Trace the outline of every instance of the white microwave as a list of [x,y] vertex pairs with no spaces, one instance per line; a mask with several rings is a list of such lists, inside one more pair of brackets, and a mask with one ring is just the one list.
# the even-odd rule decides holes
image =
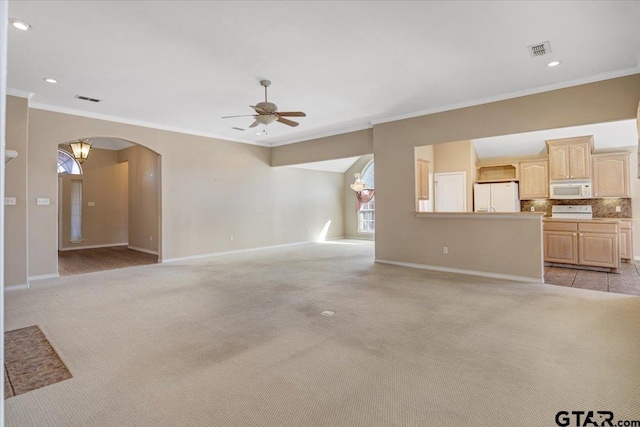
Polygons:
[[592,197],[591,184],[591,180],[566,180],[564,181],[550,181],[550,199],[588,199]]

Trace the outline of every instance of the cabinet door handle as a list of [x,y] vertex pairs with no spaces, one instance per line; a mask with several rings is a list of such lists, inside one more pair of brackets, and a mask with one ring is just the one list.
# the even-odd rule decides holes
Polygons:
[[574,233],[573,232],[573,236],[576,236],[578,234]]
[[580,232],[580,236],[583,236],[582,232],[581,234]]

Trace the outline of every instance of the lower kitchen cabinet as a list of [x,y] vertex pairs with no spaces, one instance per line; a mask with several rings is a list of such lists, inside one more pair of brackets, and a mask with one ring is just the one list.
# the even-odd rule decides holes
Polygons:
[[612,268],[617,270],[620,264],[619,235],[619,226],[617,222],[582,221],[545,221],[543,227],[544,251],[544,262]]
[[633,258],[633,249],[632,220],[620,220],[619,244],[620,258],[626,261],[631,261]]
[[618,243],[618,238],[617,234],[607,233],[593,233],[587,232],[585,233],[579,233],[578,240],[578,264],[584,265],[604,267],[617,268],[619,264]]
[[578,241],[577,232],[565,231],[544,231],[544,257],[545,261],[558,263],[577,264],[578,262]]

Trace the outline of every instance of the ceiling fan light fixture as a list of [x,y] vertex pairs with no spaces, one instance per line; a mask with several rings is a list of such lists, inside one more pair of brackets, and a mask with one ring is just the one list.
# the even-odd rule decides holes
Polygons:
[[267,125],[277,120],[278,117],[274,115],[259,115],[255,117],[255,120],[261,124],[266,125]]

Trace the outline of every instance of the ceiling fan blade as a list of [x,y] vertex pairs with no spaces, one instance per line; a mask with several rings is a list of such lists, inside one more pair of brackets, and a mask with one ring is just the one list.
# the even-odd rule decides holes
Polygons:
[[258,126],[260,124],[257,120],[253,122],[253,123],[248,127],[251,128]]
[[270,114],[268,112],[261,108],[256,106],[249,106],[252,108],[257,112],[262,115]]
[[279,122],[289,126],[295,127],[299,125],[299,123],[286,119],[282,117],[280,117],[276,120]]
[[306,114],[303,112],[277,112],[278,115],[282,117],[282,116],[297,117],[306,117]]
[[248,117],[250,116],[253,117],[257,116],[252,114],[250,115],[240,115],[232,116],[228,116],[220,117],[224,119],[226,118],[230,118],[243,117]]

